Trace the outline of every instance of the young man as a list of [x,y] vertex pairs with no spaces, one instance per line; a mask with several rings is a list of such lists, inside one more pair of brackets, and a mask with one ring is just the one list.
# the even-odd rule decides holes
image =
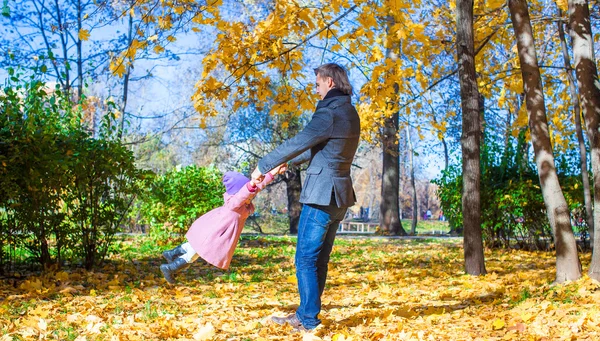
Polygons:
[[310,161],[299,201],[303,204],[298,227],[298,238],[295,259],[300,305],[296,312],[285,317],[272,317],[272,321],[278,324],[288,323],[298,330],[311,330],[321,323],[318,317],[321,307],[321,296],[325,286],[329,258],[339,223],[344,217],[348,207],[352,206],[356,200],[350,175],[351,165],[359,142],[360,122],[357,112],[350,100],[352,89],[346,72],[340,65],[329,63],[314,69],[316,77],[316,90],[321,99],[311,120],[300,133],[283,143],[260,160],[252,175],[253,179],[260,180],[264,174],[280,164],[289,161],[294,164]]

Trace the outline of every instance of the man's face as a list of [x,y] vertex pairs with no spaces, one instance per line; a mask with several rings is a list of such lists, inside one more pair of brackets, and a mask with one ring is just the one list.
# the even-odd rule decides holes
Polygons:
[[317,74],[316,79],[316,90],[322,100],[325,97],[329,90],[333,88],[334,84],[332,78],[328,77],[324,78]]

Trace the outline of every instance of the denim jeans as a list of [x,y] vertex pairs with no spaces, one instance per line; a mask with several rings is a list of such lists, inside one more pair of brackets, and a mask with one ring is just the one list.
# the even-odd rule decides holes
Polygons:
[[295,259],[296,273],[300,298],[300,305],[296,312],[297,317],[305,328],[312,329],[322,322],[317,318],[321,308],[321,298],[326,282],[328,262],[335,238],[339,223],[344,218],[347,208],[339,208],[335,205],[323,206],[305,204],[302,209],[299,221],[297,246]]

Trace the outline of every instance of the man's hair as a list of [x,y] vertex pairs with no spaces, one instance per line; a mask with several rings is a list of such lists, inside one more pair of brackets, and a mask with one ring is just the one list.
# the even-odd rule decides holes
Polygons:
[[352,87],[349,80],[346,70],[341,66],[337,64],[333,63],[328,63],[320,66],[314,69],[315,75],[325,78],[329,77],[333,79],[334,84],[334,88],[338,89],[347,95],[352,95]]

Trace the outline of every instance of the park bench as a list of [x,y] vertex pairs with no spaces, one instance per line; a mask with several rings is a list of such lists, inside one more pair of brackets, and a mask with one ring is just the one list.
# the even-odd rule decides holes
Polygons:
[[352,234],[350,233],[365,234],[371,234],[375,233],[379,223],[373,222],[351,221],[341,221],[338,228],[337,233],[340,234],[347,233]]

